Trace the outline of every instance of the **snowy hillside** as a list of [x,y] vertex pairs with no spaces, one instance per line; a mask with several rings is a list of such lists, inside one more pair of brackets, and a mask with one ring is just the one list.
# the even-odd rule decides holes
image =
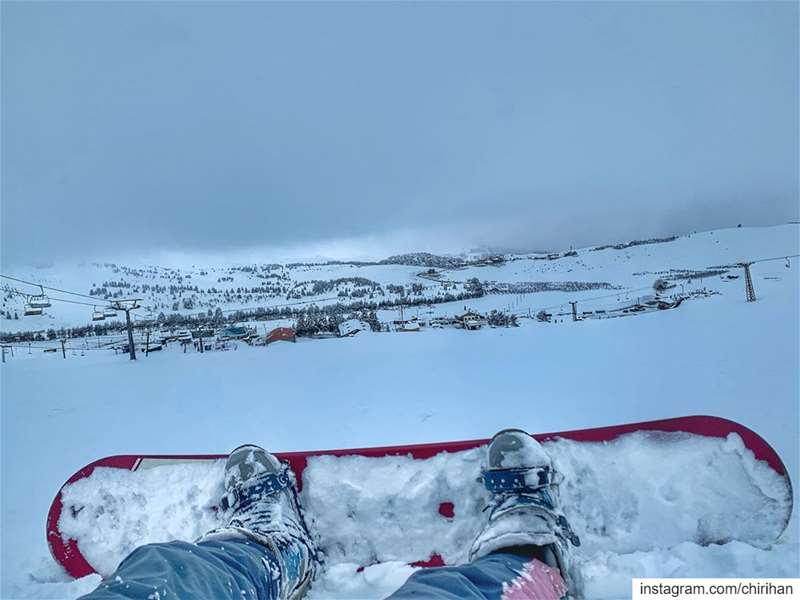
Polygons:
[[[718,276],[732,271],[739,276],[738,262],[797,253],[797,224],[768,228],[743,228],[699,233],[681,237],[638,241],[551,254],[501,255],[467,260],[416,253],[393,257],[380,262],[304,264],[263,264],[179,268],[155,266],[129,266],[105,263],[16,270],[5,274],[15,278],[86,295],[82,298],[46,289],[52,305],[39,316],[23,316],[27,299],[44,290],[9,279],[0,280],[0,332],[39,331],[44,338],[47,330],[90,325],[120,327],[122,314],[93,324],[91,316],[117,298],[142,298],[142,308],[136,312],[137,319],[163,320],[171,314],[206,318],[218,311],[240,322],[274,313],[273,318],[292,316],[309,306],[339,305],[396,311],[401,304],[414,307],[414,315],[452,316],[463,310],[465,302],[477,311],[502,310],[525,315],[547,306],[566,311],[559,303],[603,296],[604,302],[593,301],[582,310],[609,308],[650,293],[655,278],[664,278],[677,285],[675,290],[685,292],[704,287],[717,288]],[[619,295],[598,294],[602,291],[620,291]]]
[[[385,299],[414,295],[413,284],[422,284],[421,294],[433,301],[445,285],[461,292],[469,279],[480,281],[484,295],[450,302],[428,302],[407,310],[426,317],[496,309],[518,314],[520,326],[467,330],[427,327],[413,334],[377,333],[339,339],[316,339],[202,354],[171,347],[133,362],[108,350],[60,355],[17,346],[2,368],[2,598],[73,598],[97,585],[97,575],[72,582],[49,557],[43,525],[51,499],[64,481],[80,467],[101,456],[126,453],[223,453],[247,441],[278,451],[369,446],[488,437],[499,428],[515,426],[531,431],[555,431],[690,414],[712,414],[739,421],[762,435],[781,455],[794,482],[800,481],[800,417],[798,380],[800,315],[800,261],[788,257],[799,253],[797,224],[757,229],[742,228],[694,234],[669,241],[621,248],[579,249],[576,256],[507,255],[502,262],[438,267],[373,264],[281,265],[269,270],[244,271],[226,267],[126,272],[105,266],[19,272],[10,275],[88,294],[104,283],[123,280],[147,296],[151,311],[172,308],[172,295],[143,285],[198,285],[197,298],[223,309],[273,304],[332,296],[355,302],[361,292]],[[642,530],[619,528],[606,536],[598,535],[596,518],[619,525],[614,508],[625,491],[623,472],[659,463],[644,446],[633,444],[589,457],[564,446],[553,450],[571,481],[567,495],[588,542],[579,559],[589,598],[625,598],[633,576],[800,576],[800,551],[797,516],[777,544],[764,543],[757,522],[741,523],[749,530],[728,543],[703,545],[690,533],[691,521],[667,532],[654,524],[675,521],[668,502],[640,492],[631,499]],[[343,560],[332,565],[311,592],[317,598],[378,598],[400,585],[411,569],[402,561],[374,565],[359,573]],[[91,307],[54,303],[49,316],[2,321],[3,332],[83,324]],[[673,310],[621,312],[649,294],[657,277],[675,286],[666,293],[689,298]],[[675,497],[673,509],[710,502],[718,483],[695,481]],[[590,483],[603,508],[597,517],[582,502],[577,466],[597,461]],[[757,302],[745,302],[743,271],[736,262],[774,259],[751,266]],[[172,534],[174,523],[156,520],[146,529],[155,537]],[[275,286],[225,303],[225,290]],[[333,528],[337,513],[326,513],[321,498],[312,499],[315,511]],[[473,471],[444,466],[455,487]],[[398,318],[394,306],[377,310],[382,322]],[[382,551],[405,559],[394,537]],[[533,291],[536,283],[564,284],[560,291]],[[570,301],[576,301],[582,320],[572,322]],[[553,316],[548,323],[534,318],[544,308]],[[579,282],[608,286],[580,290]],[[324,463],[314,473],[324,482]],[[388,288],[403,285],[405,295]]]

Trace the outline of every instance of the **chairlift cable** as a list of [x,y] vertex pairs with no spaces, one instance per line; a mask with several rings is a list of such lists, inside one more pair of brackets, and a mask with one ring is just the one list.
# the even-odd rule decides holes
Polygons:
[[[73,304],[89,306],[95,307],[98,305],[79,301],[48,296],[49,301],[53,301],[64,302]],[[25,297],[25,298],[29,298],[31,295],[25,292],[23,292],[14,288],[5,288],[1,291],[3,291]]]
[[[43,290],[45,289],[91,299],[94,300],[96,305],[98,302],[98,298],[94,296],[70,291],[36,283],[20,279],[6,275],[0,274],[0,277],[35,287],[39,287]],[[99,300],[100,303],[105,302],[110,304],[110,302],[106,300]]]
[[759,259],[751,261],[747,261],[753,264],[764,262],[774,261],[781,260],[786,260],[790,258],[796,258],[800,257],[800,254],[796,254],[792,255],[787,255],[776,257],[763,259]]

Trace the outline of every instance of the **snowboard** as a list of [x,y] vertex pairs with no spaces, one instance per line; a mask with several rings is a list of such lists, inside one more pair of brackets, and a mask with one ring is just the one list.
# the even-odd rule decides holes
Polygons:
[[[739,423],[713,416],[686,417],[560,432],[533,434],[552,455],[556,468],[566,476],[560,491],[563,509],[583,543],[579,552],[628,551],[689,541],[706,544],[740,540],[763,548],[774,542],[788,525],[793,503],[791,482],[781,458],[762,437]],[[328,564],[354,565],[361,569],[384,562],[401,561],[419,568],[464,562],[471,541],[484,523],[487,495],[479,481],[488,438],[462,441],[383,447],[275,453],[292,468],[308,518],[319,533]],[[225,455],[172,455],[146,454],[108,456],[81,468],[64,483],[51,504],[45,529],[53,558],[75,579],[96,572],[107,576],[132,549],[144,543],[177,539],[191,540],[224,521],[217,504],[221,494]]]

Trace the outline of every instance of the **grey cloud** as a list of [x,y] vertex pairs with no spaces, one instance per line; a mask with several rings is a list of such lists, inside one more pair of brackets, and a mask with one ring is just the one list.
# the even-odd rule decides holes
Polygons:
[[218,252],[356,238],[390,239],[397,230],[417,232],[408,238],[427,246],[483,244],[524,248],[557,247],[734,225],[775,223],[798,218],[798,5],[791,3],[451,3],[447,4],[269,3],[37,3],[3,3],[2,256],[4,264],[69,257],[94,258],[159,251]]

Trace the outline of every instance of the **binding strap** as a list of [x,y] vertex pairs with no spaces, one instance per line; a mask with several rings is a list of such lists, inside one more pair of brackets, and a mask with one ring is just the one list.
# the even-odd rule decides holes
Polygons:
[[292,486],[288,465],[284,465],[278,473],[262,473],[250,479],[240,486],[234,488],[223,495],[220,504],[223,510],[238,507],[245,507],[263,496],[278,493]]
[[564,515],[558,515],[556,521],[558,526],[559,526],[564,537],[566,537],[574,546],[579,547],[581,544],[579,536],[577,535],[571,527],[568,521]]
[[560,476],[549,466],[542,467],[497,469],[483,471],[482,478],[485,487],[491,494],[530,492],[552,485],[560,483]]

